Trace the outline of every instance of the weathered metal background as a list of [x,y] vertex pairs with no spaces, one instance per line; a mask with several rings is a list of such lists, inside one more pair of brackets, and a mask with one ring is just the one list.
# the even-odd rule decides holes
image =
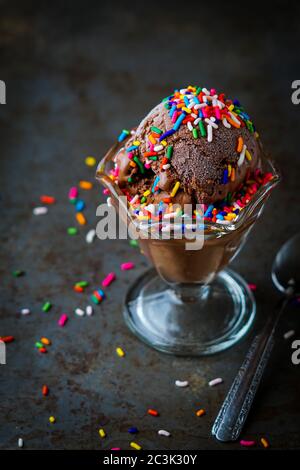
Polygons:
[[[223,354],[201,359],[174,358],[153,351],[132,336],[122,320],[122,300],[129,285],[148,265],[142,256],[125,241],[96,241],[91,245],[86,244],[84,234],[96,224],[95,208],[102,197],[100,187],[81,194],[87,204],[88,227],[72,238],[66,234],[67,226],[75,225],[73,208],[67,198],[68,189],[82,179],[92,180],[94,171],[84,164],[85,155],[93,155],[100,159],[122,128],[136,125],[146,112],[174,87],[189,83],[206,84],[220,88],[240,98],[252,115],[267,147],[278,161],[283,171],[283,183],[270,200],[246,247],[232,266],[249,281],[257,284],[257,329],[272,311],[278,297],[270,279],[271,264],[276,251],[287,238],[299,230],[299,108],[291,103],[291,82],[300,77],[297,50],[299,8],[287,11],[272,6],[273,16],[258,15],[255,9],[242,14],[225,5],[216,10],[204,4],[195,4],[185,9],[131,3],[127,5],[71,2],[54,6],[30,2],[1,2],[1,78],[7,84],[7,104],[0,107],[1,211],[1,335],[14,335],[16,340],[7,346],[7,365],[0,366],[0,448],[17,448],[17,437],[23,437],[27,449],[97,449],[114,447],[128,448],[131,438],[126,429],[136,425],[141,433],[134,439],[146,449],[210,449],[239,448],[239,444],[220,445],[209,435],[213,420],[249,345],[253,332],[237,346]],[[300,448],[299,367],[291,364],[291,340],[284,341],[283,333],[292,327],[299,334],[299,308],[289,308],[280,326],[277,344],[263,384],[245,428],[244,437],[257,439],[266,435],[273,448]],[[72,292],[73,283],[83,279],[90,282],[91,288],[98,286],[109,271],[117,271],[118,279],[107,290],[107,298],[89,319],[74,316],[74,307],[87,305],[88,295]],[[57,202],[46,216],[35,217],[31,213],[41,194],[55,195]],[[33,344],[42,336],[48,336],[53,343],[46,355],[39,354]],[[133,272],[120,273],[119,263],[131,260],[138,266]],[[212,389],[207,386],[207,381],[218,376],[224,377],[224,384]],[[65,328],[58,328],[57,320],[63,311],[71,317]],[[173,383],[177,379],[190,381],[188,389],[177,389]],[[41,307],[46,299],[54,303],[51,311],[43,314]],[[149,407],[159,409],[160,417],[155,419],[145,413]],[[13,269],[25,269],[26,275],[16,279],[10,274]],[[115,353],[115,347],[121,345],[127,356],[121,360]],[[23,306],[32,309],[32,314],[24,318],[18,313]],[[200,406],[206,409],[206,416],[198,419],[194,413]],[[170,439],[157,435],[158,428],[172,432]],[[50,387],[50,395],[46,398],[40,393],[43,383]],[[108,437],[101,441],[97,431],[103,425]],[[51,426],[47,419],[53,414],[58,422]]]

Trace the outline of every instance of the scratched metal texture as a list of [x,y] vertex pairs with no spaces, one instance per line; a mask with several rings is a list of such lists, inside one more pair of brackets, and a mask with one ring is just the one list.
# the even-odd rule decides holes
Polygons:
[[[27,449],[107,449],[115,446],[128,450],[131,437],[127,431],[130,426],[138,426],[139,434],[133,439],[146,449],[239,449],[239,443],[219,444],[210,435],[211,426],[253,336],[273,309],[278,297],[270,278],[272,259],[282,243],[299,229],[299,108],[291,103],[291,82],[300,77],[297,50],[299,43],[299,7],[281,8],[281,2],[275,2],[269,15],[258,14],[255,8],[246,14],[236,10],[227,2],[216,10],[205,3],[193,3],[191,10],[163,5],[145,7],[144,3],[57,2],[55,7],[46,2],[12,2],[1,2],[0,26],[1,78],[7,84],[7,105],[0,105],[1,215],[1,294],[0,335],[15,335],[15,342],[7,345],[7,364],[0,366],[0,448],[16,449],[18,437],[22,437]],[[80,228],[77,236],[69,237],[66,228],[75,224],[74,211],[67,198],[69,188],[81,179],[93,180],[94,171],[84,164],[85,155],[93,155],[99,160],[122,128],[136,125],[146,112],[175,87],[188,83],[213,86],[239,98],[253,117],[264,142],[283,170],[283,182],[273,195],[244,249],[232,266],[250,282],[257,284],[257,321],[250,335],[234,348],[213,357],[193,359],[168,356],[150,349],[129,332],[122,319],[122,301],[131,282],[147,268],[147,263],[137,249],[130,247],[126,241],[95,241],[91,246],[85,243],[85,233],[96,224],[95,209],[104,196],[98,186],[81,194],[87,205],[88,227]],[[291,307],[285,314],[278,331],[278,341],[242,437],[257,439],[266,435],[274,449],[300,448],[300,394],[299,367],[291,363],[291,340],[283,340],[283,333],[292,328],[299,334],[299,308]],[[110,270],[117,272],[117,280],[106,290],[107,298],[89,319],[74,316],[74,308],[88,304],[88,294]],[[57,201],[46,216],[35,217],[31,213],[41,194],[55,195]],[[33,344],[42,336],[48,336],[53,343],[46,355],[39,354]],[[84,279],[91,284],[86,294],[76,294],[72,289],[74,282]],[[136,262],[136,270],[120,273],[119,264],[125,261]],[[57,320],[63,311],[70,316],[65,328],[57,327]],[[206,383],[219,375],[225,382],[212,389]],[[174,386],[175,379],[189,380],[189,388],[181,389]],[[25,269],[25,277],[13,278],[10,272],[15,269]],[[149,407],[159,409],[160,417],[151,417],[145,412]],[[40,308],[47,299],[54,307],[46,314]],[[115,353],[116,346],[123,346],[127,356],[119,358]],[[167,429],[173,435],[169,438],[157,435],[157,429]],[[18,311],[25,307],[31,308],[32,314],[23,318]],[[98,434],[99,427],[105,427],[107,438],[100,441]],[[44,383],[51,389],[47,399],[40,392]],[[206,416],[197,419],[195,412],[200,407],[206,410]],[[47,420],[53,414],[58,421],[52,425]]]

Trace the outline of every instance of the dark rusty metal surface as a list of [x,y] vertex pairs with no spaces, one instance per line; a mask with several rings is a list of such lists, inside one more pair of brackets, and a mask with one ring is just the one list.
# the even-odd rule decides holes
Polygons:
[[[207,6],[193,4],[193,13],[185,16],[177,9],[144,9],[143,3],[126,5],[74,2],[55,7],[29,2],[1,2],[1,78],[7,85],[7,104],[0,107],[1,211],[1,335],[14,335],[16,340],[7,346],[7,365],[0,366],[0,448],[16,449],[18,437],[23,437],[27,449],[97,449],[114,447],[128,448],[131,438],[126,429],[136,425],[141,433],[134,439],[146,449],[216,449],[239,448],[239,443],[226,445],[217,442],[209,435],[213,421],[254,334],[274,307],[278,297],[270,279],[271,260],[282,243],[299,229],[299,158],[298,151],[300,106],[291,104],[291,81],[300,78],[296,46],[299,37],[296,6],[292,12],[282,9],[267,17],[251,12],[240,21],[227,3],[216,12]],[[239,97],[254,117],[265,143],[281,166],[284,178],[280,188],[276,190],[243,251],[232,266],[249,281],[259,285],[256,294],[258,313],[254,330],[245,340],[229,351],[207,358],[191,359],[172,357],[153,351],[132,336],[122,320],[122,300],[129,285],[148,265],[142,256],[125,241],[96,241],[91,245],[86,244],[84,234],[96,224],[95,208],[102,198],[100,188],[81,194],[87,203],[88,228],[79,228],[80,235],[69,237],[65,229],[74,224],[74,211],[67,198],[68,189],[80,180],[93,178],[93,171],[83,163],[86,155],[102,156],[122,128],[135,125],[149,109],[174,87],[190,82],[213,85]],[[289,308],[278,330],[278,340],[267,373],[244,431],[244,437],[257,439],[266,435],[273,448],[300,448],[299,367],[291,364],[291,340],[283,341],[283,332],[292,328],[299,334],[299,308]],[[75,317],[73,308],[87,304],[88,294],[76,294],[72,289],[73,283],[84,278],[95,288],[109,271],[117,271],[118,279],[107,290],[107,298],[90,318]],[[41,194],[53,194],[58,200],[46,216],[35,217],[31,213]],[[46,355],[39,354],[33,344],[42,336],[48,336],[53,343]],[[119,264],[130,259],[138,266],[133,272],[120,273]],[[57,319],[63,311],[71,317],[65,328],[58,328]],[[218,376],[224,377],[224,383],[212,389],[207,386],[207,381]],[[177,389],[173,383],[177,379],[190,381],[189,388]],[[26,276],[14,279],[10,272],[15,269],[25,269]],[[159,409],[160,417],[155,419],[145,413],[149,407]],[[50,300],[54,306],[47,314],[41,311],[44,300]],[[121,360],[114,352],[120,344],[127,353]],[[40,389],[45,382],[50,388],[49,397],[43,397]],[[157,435],[158,428],[172,432],[170,439]],[[23,318],[18,311],[25,306],[31,309],[31,315]],[[195,412],[200,406],[206,409],[206,416],[197,419]],[[103,425],[108,437],[101,441],[97,431]],[[58,420],[53,426],[47,421],[51,414]],[[214,21],[202,21],[212,15]]]

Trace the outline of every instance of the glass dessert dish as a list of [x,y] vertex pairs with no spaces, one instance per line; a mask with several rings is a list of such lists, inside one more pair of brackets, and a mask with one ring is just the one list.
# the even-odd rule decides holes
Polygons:
[[136,280],[127,293],[124,306],[124,320],[133,333],[146,343],[156,349],[170,354],[196,356],[212,354],[229,348],[242,338],[249,330],[255,317],[256,307],[253,295],[247,284],[238,274],[226,267],[237,254],[245,242],[251,229],[261,213],[272,189],[279,183],[280,175],[273,162],[264,157],[262,169],[273,174],[272,179],[262,186],[258,190],[236,219],[226,224],[203,222],[203,247],[197,250],[186,249],[186,238],[176,239],[176,223],[172,227],[170,239],[164,239],[161,231],[157,230],[154,236],[149,237],[149,225],[142,223],[135,218],[120,188],[110,177],[115,157],[120,150],[123,144],[115,144],[98,165],[96,178],[109,190],[112,204],[119,212],[122,220],[128,224],[133,223],[139,235],[139,243],[142,251],[154,266]]

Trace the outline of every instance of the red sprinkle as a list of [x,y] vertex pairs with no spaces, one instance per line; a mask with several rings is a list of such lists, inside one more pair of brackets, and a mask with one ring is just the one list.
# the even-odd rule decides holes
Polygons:
[[57,201],[56,200],[54,197],[46,195],[42,195],[41,197],[40,195],[40,199],[41,203],[46,204],[53,204]]
[[42,392],[43,396],[47,396],[49,393],[49,387],[48,389],[47,385],[43,385],[42,390]]
[[73,288],[74,290],[74,291],[82,293],[84,291],[83,287],[76,285],[75,284]]
[[15,338],[12,336],[3,336],[5,337],[0,337],[0,340],[5,343],[9,343],[14,341]]
[[45,354],[43,353],[47,353],[47,349],[43,347],[44,348],[39,348],[39,350],[38,348],[39,352]]
[[159,416],[159,414],[157,410],[152,409],[148,409],[147,413],[150,415],[158,417],[156,416]]
[[256,291],[257,289],[257,285],[253,283],[248,283],[248,286],[251,291]]

